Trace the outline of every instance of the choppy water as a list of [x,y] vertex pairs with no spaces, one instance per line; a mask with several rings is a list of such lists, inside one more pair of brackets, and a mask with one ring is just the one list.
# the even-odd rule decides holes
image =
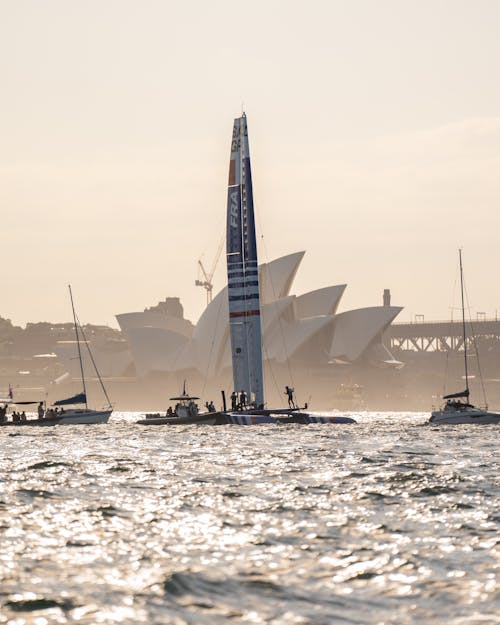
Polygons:
[[425,427],[426,414],[358,414],[359,425],[143,427],[134,424],[137,415],[116,412],[108,425],[41,428],[0,428],[0,623],[45,625],[53,623],[202,624],[236,623],[286,625],[361,624],[498,624],[499,513],[498,428],[494,426]]

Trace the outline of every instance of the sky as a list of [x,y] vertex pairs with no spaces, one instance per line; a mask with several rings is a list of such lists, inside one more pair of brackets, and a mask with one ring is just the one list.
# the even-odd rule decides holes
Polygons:
[[[248,119],[260,263],[304,249],[306,253],[292,289],[297,294],[333,284],[348,284],[339,310],[381,305],[383,289],[390,288],[393,304],[403,306],[398,321],[449,319],[457,307],[458,248],[462,248],[470,314],[494,317],[500,309],[500,80],[500,2],[494,0],[255,0],[247,4],[227,0],[0,0],[0,205],[2,244],[0,315],[18,325],[39,321],[62,322],[72,320],[67,285],[71,283],[80,322],[117,326],[114,314],[142,310],[169,296],[180,297],[187,318],[196,323],[206,303],[206,292],[196,285],[199,259],[210,273],[225,232],[226,186],[233,119],[245,109]],[[215,293],[225,285],[224,254],[220,256],[213,278]]]

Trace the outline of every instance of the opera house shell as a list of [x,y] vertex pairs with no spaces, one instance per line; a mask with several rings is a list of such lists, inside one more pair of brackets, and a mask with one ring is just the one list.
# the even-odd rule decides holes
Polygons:
[[[279,378],[279,385],[289,380],[291,369],[295,373],[326,371],[362,362],[369,367],[396,367],[400,365],[383,344],[383,333],[403,308],[386,304],[337,313],[346,284],[330,286],[299,295],[291,294],[293,281],[305,252],[298,252],[259,266],[264,369],[266,378]],[[225,383],[230,392],[231,368],[227,286],[214,297],[195,325],[183,318],[182,309],[171,311],[156,308],[138,312],[120,314],[116,317],[129,348],[137,377],[171,374],[180,380],[189,375],[191,381],[194,375],[205,386]]]

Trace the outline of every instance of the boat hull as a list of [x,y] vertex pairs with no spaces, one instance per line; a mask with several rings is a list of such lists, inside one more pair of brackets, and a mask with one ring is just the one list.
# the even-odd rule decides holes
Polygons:
[[296,411],[285,412],[279,410],[275,412],[271,410],[265,410],[260,413],[256,411],[242,412],[234,412],[225,414],[222,423],[234,425],[285,424],[356,424],[355,420],[349,417],[336,416],[318,415]]
[[137,424],[150,426],[155,425],[215,425],[224,413],[213,412],[211,413],[200,413],[195,415],[177,416],[176,415],[170,416],[148,416],[143,419],[137,420]]
[[24,421],[20,421],[14,422],[10,421],[1,423],[0,426],[14,426],[18,427],[27,426],[43,426],[66,425],[83,425],[107,423],[113,410],[104,410],[100,411],[96,410],[78,409],[68,410],[61,416],[44,418],[28,419]]
[[485,410],[475,409],[470,410],[444,411],[436,411],[432,413],[429,423],[433,425],[447,425],[470,424],[479,425],[483,424],[487,425],[500,423],[500,414],[496,413],[491,413]]

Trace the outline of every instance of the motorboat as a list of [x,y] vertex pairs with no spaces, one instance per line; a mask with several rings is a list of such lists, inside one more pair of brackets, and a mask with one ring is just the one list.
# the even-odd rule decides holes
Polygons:
[[176,402],[173,408],[169,407],[165,414],[157,413],[146,413],[143,418],[139,419],[137,423],[143,425],[174,425],[197,424],[203,424],[216,425],[224,413],[216,411],[212,402],[208,403],[206,412],[200,412],[196,401],[201,398],[189,395],[186,391],[186,386],[184,382],[183,391],[181,395],[176,397],[171,397],[170,400]]

